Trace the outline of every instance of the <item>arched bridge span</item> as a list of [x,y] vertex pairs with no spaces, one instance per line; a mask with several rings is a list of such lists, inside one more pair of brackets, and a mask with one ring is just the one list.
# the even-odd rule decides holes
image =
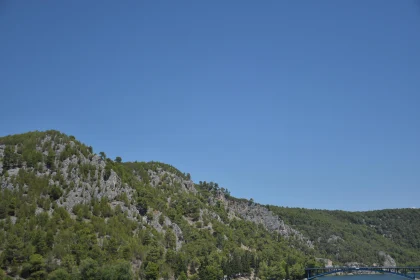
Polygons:
[[307,279],[310,280],[324,276],[341,272],[348,273],[363,271],[381,273],[387,273],[396,275],[415,280],[416,278],[416,273],[419,277],[420,273],[420,267],[329,267],[331,268],[325,267],[327,268],[306,268]]

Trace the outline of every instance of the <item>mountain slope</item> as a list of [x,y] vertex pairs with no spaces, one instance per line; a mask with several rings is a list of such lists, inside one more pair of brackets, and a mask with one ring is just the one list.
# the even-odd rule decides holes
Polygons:
[[368,265],[377,264],[396,265],[387,255],[388,253],[399,265],[419,265],[420,261],[420,209],[399,209],[358,212],[316,210],[268,206],[270,210],[279,215],[290,225],[302,232],[306,236],[312,240],[319,254],[330,258],[340,263],[355,262],[363,263]]
[[263,279],[300,279],[304,277],[304,266],[323,265],[315,260],[326,257],[337,263],[356,262],[370,264],[392,263],[394,257],[398,264],[418,263],[420,259],[418,210],[389,210],[361,213],[299,209],[265,206],[246,200],[233,198],[228,191],[212,182],[193,183],[189,173],[184,173],[170,165],[157,162],[122,162],[121,158],[109,159],[104,152],[95,155],[92,148],[81,143],[74,138],[56,131],[47,131],[0,137],[0,266],[8,276],[36,279],[151,279],[164,278],[219,279],[224,275],[253,274]]
[[196,186],[187,175],[167,164],[152,162],[121,163],[120,158],[112,162],[104,153],[94,154],[91,148],[79,142],[73,137],[54,131],[34,132],[0,138],[1,177],[0,210],[0,244],[2,268],[9,276],[41,279],[63,273],[72,279],[88,279],[92,273],[99,275],[96,279],[118,279],[111,275],[116,271],[128,274],[130,278],[183,278],[218,279],[224,275],[245,274],[255,271],[262,277],[288,277],[293,279],[302,278],[304,265],[315,265],[314,251],[309,248],[307,254],[292,246],[294,238],[273,230],[263,223],[258,224],[234,215],[230,217],[222,202],[208,192],[200,191],[205,185]]

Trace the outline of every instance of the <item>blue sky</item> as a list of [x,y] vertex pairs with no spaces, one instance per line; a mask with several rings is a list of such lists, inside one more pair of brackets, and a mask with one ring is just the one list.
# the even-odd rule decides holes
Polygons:
[[238,197],[251,198],[260,203],[297,207],[355,210],[410,207],[420,207],[420,4],[416,1],[339,1],[333,0],[307,1],[46,1],[0,1],[0,55],[1,135],[37,130],[56,129],[75,136],[98,152],[105,151],[109,157],[121,156],[125,161],[163,161],[191,173],[194,180],[215,181]]

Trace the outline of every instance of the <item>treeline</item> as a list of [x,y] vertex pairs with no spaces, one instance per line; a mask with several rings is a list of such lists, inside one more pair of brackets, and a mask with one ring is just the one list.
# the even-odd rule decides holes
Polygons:
[[146,162],[139,162],[135,161],[137,162],[128,162],[124,163],[124,165],[138,173],[141,177],[142,179],[145,183],[149,183],[150,179],[148,172],[150,170],[156,172],[160,170],[167,171],[165,172],[171,173],[185,180],[191,180],[191,175],[188,173],[184,173],[179,170],[171,165],[159,162],[154,161]]
[[201,195],[202,195],[208,198],[208,197],[216,195],[218,192],[222,193],[225,197],[226,198],[230,198],[230,192],[227,188],[219,187],[218,183],[212,182],[202,181],[198,181],[200,182],[194,186],[200,191]]

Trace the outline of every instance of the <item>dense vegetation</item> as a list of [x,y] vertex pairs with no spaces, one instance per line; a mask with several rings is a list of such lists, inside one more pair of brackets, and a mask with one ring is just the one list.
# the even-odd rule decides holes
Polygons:
[[[303,267],[316,265],[313,249],[305,253],[293,247],[291,241],[267,230],[261,225],[228,216],[227,211],[221,203],[209,203],[210,196],[220,188],[213,183],[201,183],[196,186],[198,193],[182,190],[182,180],[189,180],[190,176],[167,164],[152,162],[123,163],[121,158],[109,159],[103,151],[96,156],[90,148],[71,137],[55,131],[42,132],[34,132],[0,138],[0,144],[3,152],[1,157],[0,228],[0,279],[19,276],[26,279],[172,279],[220,279],[225,275],[231,276],[253,273],[263,279],[302,279],[304,274]],[[118,193],[111,199],[107,196]],[[228,197],[228,190],[223,190]],[[154,185],[157,175],[158,183]]]
[[303,279],[305,266],[321,266],[315,257],[330,258],[336,265],[351,262],[383,264],[383,256],[377,253],[383,251],[391,255],[401,265],[418,265],[420,261],[420,210],[410,209],[357,212],[314,210],[265,206],[314,242],[315,248],[310,248],[300,240],[267,230],[263,225],[242,219],[231,211],[223,201],[228,200],[250,206],[257,205],[252,201],[233,198],[228,190],[213,182],[192,183],[190,174],[182,172],[170,165],[157,162],[123,162],[121,158],[109,159],[104,152],[94,154],[93,149],[66,135],[56,131],[47,131],[0,137],[0,279],[21,277],[27,279],[187,279],[220,279],[224,276],[253,275],[262,279]]
[[316,243],[316,247],[320,256],[328,257],[337,263],[356,262],[368,264],[382,264],[383,258],[377,253],[384,250],[397,260],[398,264],[418,266],[420,262],[420,209],[399,209],[359,212],[316,210],[267,206],[272,211],[282,217],[284,221],[303,233]]

